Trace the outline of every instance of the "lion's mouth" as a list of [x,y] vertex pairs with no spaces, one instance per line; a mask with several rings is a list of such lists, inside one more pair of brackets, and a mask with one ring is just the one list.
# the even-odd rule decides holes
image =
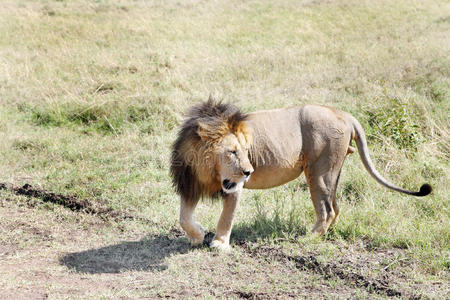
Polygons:
[[242,188],[246,181],[244,177],[236,182],[226,179],[222,181],[222,191],[227,194],[235,193],[236,192],[241,188]]
[[226,179],[224,181],[223,179],[222,185],[225,191],[233,190],[237,185],[237,183],[235,182],[231,182],[230,180]]

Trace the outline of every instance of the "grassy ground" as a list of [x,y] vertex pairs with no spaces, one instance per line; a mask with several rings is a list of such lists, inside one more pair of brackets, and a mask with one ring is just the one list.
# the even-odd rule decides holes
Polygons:
[[[4,0],[0,4],[0,183],[6,183],[0,191],[0,298],[138,298],[142,297],[207,298],[373,298],[400,297],[449,298],[450,245],[449,201],[450,25],[448,1],[277,1],[87,1],[22,1]],[[356,154],[345,163],[338,192],[342,209],[340,223],[324,239],[309,235],[315,215],[303,177],[280,188],[262,191],[245,191],[233,234],[233,253],[227,256],[209,251],[207,247],[192,249],[178,227],[179,201],[171,186],[168,172],[169,150],[184,111],[192,104],[211,95],[237,104],[247,111],[313,103],[325,104],[351,112],[366,128],[373,157],[380,172],[397,184],[414,190],[427,181],[434,187],[433,195],[420,199],[397,194],[379,186],[364,169]],[[220,203],[201,203],[196,212],[196,219],[212,232],[220,212]],[[85,203],[79,210],[68,204],[69,199]],[[18,189],[28,183],[35,191]]]

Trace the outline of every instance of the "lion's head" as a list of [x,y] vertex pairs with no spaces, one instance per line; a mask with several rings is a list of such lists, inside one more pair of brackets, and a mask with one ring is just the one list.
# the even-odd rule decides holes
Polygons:
[[187,118],[182,124],[179,135],[172,148],[171,172],[176,190],[187,200],[205,196],[213,196],[220,192],[231,193],[235,191],[248,180],[253,168],[249,160],[248,151],[251,141],[251,132],[246,123],[247,115],[240,112],[238,108],[230,104],[217,103],[210,99],[192,108],[189,112]]

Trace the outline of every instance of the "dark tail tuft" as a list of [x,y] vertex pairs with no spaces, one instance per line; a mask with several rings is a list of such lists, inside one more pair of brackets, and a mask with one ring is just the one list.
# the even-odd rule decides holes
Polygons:
[[421,187],[419,192],[415,193],[415,196],[425,196],[431,193],[432,191],[432,187],[428,184],[423,184]]

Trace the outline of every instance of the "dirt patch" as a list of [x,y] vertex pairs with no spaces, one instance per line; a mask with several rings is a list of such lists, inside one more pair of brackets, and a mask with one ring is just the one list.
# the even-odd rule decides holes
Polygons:
[[[267,260],[288,261],[294,262],[297,269],[305,271],[310,271],[322,275],[325,279],[338,278],[345,281],[354,286],[365,288],[367,291],[379,294],[395,297],[400,297],[405,296],[402,292],[392,288],[389,284],[389,277],[383,280],[379,279],[372,279],[351,271],[346,271],[349,269],[355,269],[352,265],[350,261],[346,264],[324,263],[319,262],[313,252],[305,255],[292,256],[283,252],[281,248],[278,248],[266,246],[260,246],[252,249],[247,242],[242,240],[239,240],[234,243],[252,256],[261,257]],[[249,299],[254,299],[250,297]]]
[[28,184],[24,184],[23,186],[19,187],[9,186],[4,183],[0,183],[0,189],[13,191],[12,192],[17,195],[21,195],[38,198],[45,202],[48,202],[56,204],[61,205],[74,211],[82,211],[90,213],[102,213],[107,211],[97,211],[92,208],[90,203],[86,200],[81,200],[74,196],[67,196],[58,194],[41,189],[35,188]]
[[231,294],[239,298],[240,299],[261,300],[281,299],[285,299],[290,298],[295,299],[299,298],[297,294],[292,293],[272,294],[266,293],[246,292],[236,290],[229,294]]
[[12,254],[14,254],[18,248],[17,245],[13,245],[9,244],[11,245],[0,245],[0,257]]
[[[250,244],[245,240],[235,240],[234,243],[253,257],[261,257],[267,260],[288,261],[294,262],[297,269],[305,271],[311,271],[321,275],[326,279],[338,278],[345,281],[354,286],[364,288],[368,291],[374,293],[394,297],[399,297],[406,296],[402,292],[390,287],[389,282],[393,282],[387,273],[384,279],[372,279],[352,271],[346,271],[350,269],[357,269],[351,260],[346,261],[340,260],[339,264],[335,263],[322,263],[317,260],[315,253],[309,253],[305,255],[292,256],[285,253],[279,248],[268,246],[259,246],[255,248],[250,247]],[[265,299],[263,295],[257,295],[253,293],[248,293],[235,290],[234,294],[243,299]],[[214,237],[214,233],[208,232],[205,236],[203,246],[208,246]],[[412,298],[417,298],[417,296],[412,296]]]
[[29,233],[31,235],[39,238],[40,240],[45,241],[49,241],[53,240],[51,231],[46,229],[40,228],[22,221],[16,221],[9,224],[7,224],[4,228],[11,232],[15,232],[19,230],[23,232]]
[[308,256],[289,256],[285,255],[286,258],[295,262],[297,268],[307,270],[311,270],[325,276],[326,279],[330,278],[337,277],[348,282],[352,285],[355,285],[359,287],[363,287],[370,291],[381,294],[385,294],[388,296],[395,296],[399,297],[403,295],[401,292],[389,287],[389,283],[385,280],[372,279],[372,280],[365,277],[358,273],[345,271],[338,266],[332,263],[323,264],[318,262],[316,258],[312,255]]
[[273,299],[272,297],[264,293],[256,293],[239,291],[235,291],[232,293],[241,299],[248,299],[252,300],[261,299]]
[[105,203],[98,203],[94,204],[90,201],[86,199],[80,199],[74,195],[65,195],[59,194],[43,189],[33,187],[29,184],[25,184],[19,188],[5,183],[0,183],[0,190],[9,190],[15,194],[40,199],[41,201],[60,205],[73,211],[96,215],[104,219],[124,220],[129,219],[140,221],[147,223],[153,224],[155,223],[151,220],[107,207]]

